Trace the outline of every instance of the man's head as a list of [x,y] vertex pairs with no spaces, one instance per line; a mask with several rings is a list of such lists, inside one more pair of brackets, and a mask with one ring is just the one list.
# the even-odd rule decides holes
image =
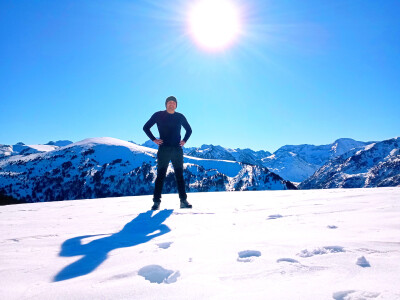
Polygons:
[[166,100],[165,104],[167,108],[168,102],[172,101],[175,102],[176,106],[175,109],[177,106],[177,99],[173,96],[169,96]]

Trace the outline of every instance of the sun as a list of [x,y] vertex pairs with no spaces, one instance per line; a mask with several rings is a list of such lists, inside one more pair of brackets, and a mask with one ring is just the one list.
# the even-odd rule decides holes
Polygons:
[[188,16],[190,34],[199,45],[210,50],[219,50],[227,48],[233,43],[239,34],[240,24],[239,11],[232,1],[226,0],[199,0],[193,4],[189,11],[189,18]]

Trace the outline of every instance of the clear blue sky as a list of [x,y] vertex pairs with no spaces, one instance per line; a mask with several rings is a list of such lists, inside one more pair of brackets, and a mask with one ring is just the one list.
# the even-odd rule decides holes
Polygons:
[[186,147],[212,143],[233,148],[248,148],[274,151],[285,144],[328,144],[339,138],[348,137],[364,141],[387,139],[400,135],[400,1],[388,0],[292,0],[236,0],[242,19],[242,33],[233,46],[220,52],[210,52],[198,47],[188,33],[187,17],[188,1],[179,0],[125,1],[63,1],[3,0],[0,4],[0,144],[14,144],[21,141],[27,144],[45,143],[51,140],[67,139],[77,141],[90,137],[108,136],[143,143],[148,139],[141,128],[154,112],[165,109],[164,103],[166,96],[175,95],[178,100],[178,111],[186,116],[193,129],[193,134]]

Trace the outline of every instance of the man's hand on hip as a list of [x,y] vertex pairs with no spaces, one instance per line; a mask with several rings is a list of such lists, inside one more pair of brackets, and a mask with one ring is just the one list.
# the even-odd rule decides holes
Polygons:
[[183,147],[184,146],[186,142],[182,140],[180,143],[180,146]]
[[152,141],[158,145],[161,145],[163,142],[164,141],[160,139],[156,139]]

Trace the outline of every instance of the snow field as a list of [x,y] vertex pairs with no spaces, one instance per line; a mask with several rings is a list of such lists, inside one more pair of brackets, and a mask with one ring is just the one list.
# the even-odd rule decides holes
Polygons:
[[383,299],[400,299],[400,263],[400,229],[398,222],[400,215],[400,188],[379,188],[372,189],[192,193],[188,199],[195,207],[191,210],[179,209],[179,200],[176,194],[163,195],[160,212],[148,211],[152,203],[151,196],[143,196],[27,204],[0,207],[0,273],[3,283],[0,288],[0,299],[94,299],[126,298],[145,299]]

